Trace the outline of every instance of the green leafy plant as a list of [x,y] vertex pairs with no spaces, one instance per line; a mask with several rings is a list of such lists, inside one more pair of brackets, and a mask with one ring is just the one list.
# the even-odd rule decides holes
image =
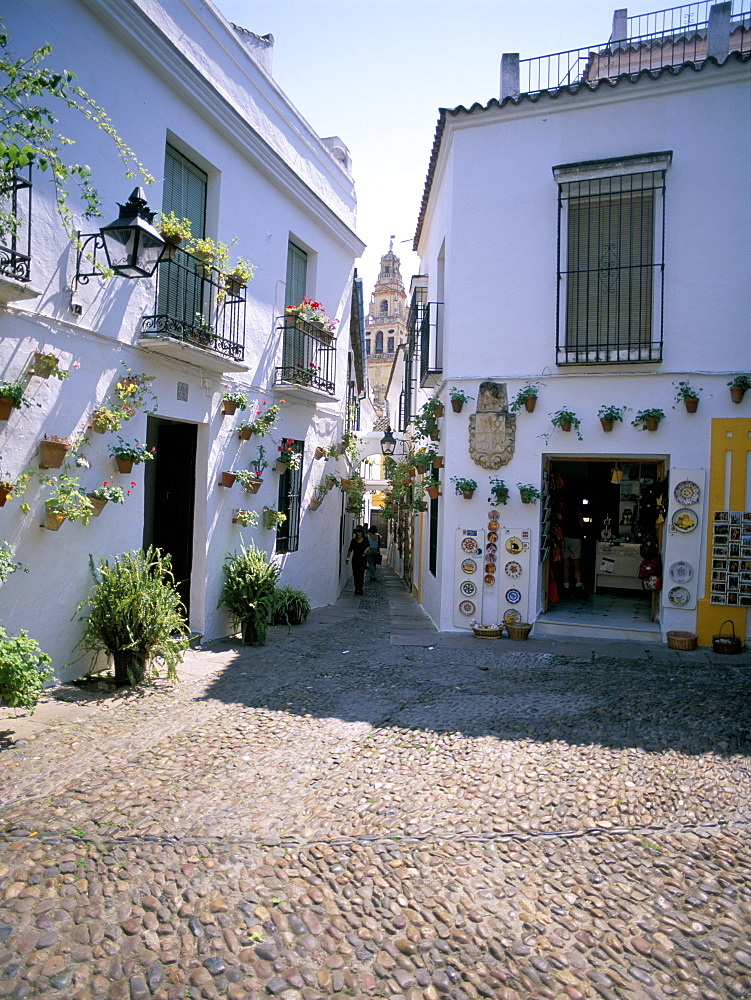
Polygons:
[[490,490],[493,496],[494,502],[501,505],[505,505],[507,503],[509,496],[509,490],[505,483],[502,479],[495,477],[490,477]]
[[204,265],[216,268],[221,271],[225,271],[229,258],[229,252],[231,247],[238,242],[238,238],[233,239],[229,244],[206,237],[199,237],[191,236],[186,246],[187,251],[198,258]]
[[702,389],[693,387],[688,380],[683,380],[676,383],[674,381],[673,385],[676,390],[675,401],[680,402],[684,401],[687,399],[698,399]]
[[162,212],[158,214],[154,222],[154,226],[160,233],[165,240],[177,243],[190,239],[192,235],[191,230],[192,224],[188,218],[179,218],[173,210],[166,213]]
[[44,353],[36,352],[34,358],[31,373],[43,378],[52,377],[56,378],[61,381],[69,378],[69,372],[60,368],[60,361],[58,357],[51,353]]
[[573,428],[576,432],[578,440],[583,440],[580,430],[581,419],[574,412],[563,407],[551,415],[551,423],[556,427],[566,430]]
[[365,484],[363,478],[356,472],[350,475],[348,479],[340,483],[342,489],[345,493],[347,497],[347,506],[350,512],[360,512],[363,507],[365,491]]
[[519,490],[521,499],[523,503],[533,503],[540,499],[541,499],[541,492],[533,485],[516,483],[517,487]]
[[603,420],[614,422],[623,420],[623,415],[627,408],[628,407],[621,407],[610,404],[602,405],[598,412],[598,417]]
[[265,457],[266,455],[266,451],[264,447],[260,445],[255,459],[251,460],[249,463],[250,468],[255,472],[256,477],[260,478],[263,472],[268,466],[269,464]]
[[[252,421],[248,421],[240,425],[238,432],[242,438],[244,430],[249,431],[251,435],[261,436],[269,432],[273,427],[281,410],[281,406],[285,401],[280,399],[279,404],[270,405],[265,411],[260,409],[256,409],[256,419]],[[267,400],[263,400],[260,405],[265,406]]]
[[185,620],[185,611],[172,574],[170,556],[151,546],[146,550],[138,550],[121,554],[110,563],[101,557],[96,565],[90,560],[94,583],[86,599],[78,605],[79,620],[86,622],[81,647],[96,654],[103,652],[113,658],[115,671],[115,680],[118,685],[137,685],[158,674],[156,661],[160,660],[167,669],[167,679],[177,679],[177,668],[189,643],[189,630]]
[[260,476],[260,472],[244,470],[238,470],[232,472],[245,491],[252,492],[251,487],[256,484]]
[[224,385],[222,395],[222,401],[234,403],[237,408],[244,411],[248,408],[249,404],[245,392],[228,385]]
[[223,565],[224,584],[218,605],[226,607],[233,623],[241,628],[243,644],[265,646],[268,625],[274,609],[276,584],[280,569],[270,562],[266,553],[252,544],[249,548],[242,544],[241,551],[228,554]]
[[279,454],[277,460],[283,464],[288,470],[295,470],[300,468],[302,456],[295,448],[295,440],[291,438],[284,438],[278,448]]
[[[121,487],[111,485],[108,481],[104,481],[102,485],[90,491],[87,496],[100,500],[116,503],[123,504],[126,494],[126,491]],[[128,490],[127,495],[130,495],[131,490]],[[131,483],[132,487],[136,483]]]
[[415,435],[419,437],[430,437],[437,439],[439,432],[439,428],[435,414],[437,407],[441,405],[437,398],[430,399],[423,405],[418,413],[413,419],[411,423]]
[[153,407],[144,411],[148,413],[156,412],[157,406],[157,398],[151,387],[156,377],[145,373],[136,373],[128,366],[126,362],[122,362],[125,373],[119,377],[115,385],[114,394],[122,405],[128,419],[135,415],[136,411],[144,407],[149,396],[153,403]]
[[20,569],[28,573],[28,569],[20,562],[14,559],[15,551],[9,540],[3,540],[0,544],[0,585],[4,584],[13,573]]
[[534,382],[528,383],[518,390],[517,394],[509,407],[512,412],[516,412],[526,405],[526,401],[538,398],[540,388],[542,387],[542,383]]
[[241,285],[245,284],[254,277],[256,270],[256,265],[245,259],[239,257],[233,267],[226,271],[227,278]]
[[455,487],[455,491],[457,495],[463,495],[469,493],[473,493],[477,488],[478,484],[474,479],[454,476],[451,480]]
[[264,527],[268,529],[275,529],[284,523],[287,518],[285,514],[272,507],[264,506],[262,512]]
[[352,431],[345,431],[343,435],[341,445],[344,454],[346,454],[350,462],[354,463],[357,461],[358,451],[358,444],[357,435]]
[[726,384],[732,388],[740,388],[746,391],[751,389],[751,375],[743,374],[738,374]]
[[246,527],[249,525],[255,527],[258,525],[258,514],[256,511],[243,509],[236,509],[234,513],[234,520]]
[[468,394],[463,390],[452,386],[449,392],[449,396],[452,402],[466,403],[475,398]]
[[37,641],[29,636],[27,630],[22,630],[18,636],[10,636],[4,627],[0,626],[0,699],[11,707],[21,707],[26,709],[32,714],[42,693],[45,681],[52,675],[51,658],[41,650]]
[[311,605],[305,593],[290,586],[284,586],[275,590],[273,599],[272,624],[290,626],[300,624],[306,620],[311,610]]
[[132,460],[136,465],[153,459],[156,449],[154,446],[149,447],[136,441],[132,443],[125,442],[122,438],[118,436],[118,443],[109,447],[109,452],[112,457],[128,460]]
[[632,426],[642,430],[647,430],[647,421],[654,421],[658,422],[666,417],[663,410],[658,408],[650,408],[637,411],[634,418],[631,422]]
[[45,482],[53,488],[44,502],[45,508],[52,513],[60,515],[72,522],[79,521],[84,525],[88,523],[93,511],[93,506],[78,478],[65,474],[50,478]]
[[[0,380],[0,398],[10,399],[12,409],[18,409],[32,405],[28,400],[24,398],[24,393],[26,388],[25,384],[19,381],[10,381]],[[38,403],[34,405],[42,405]]]
[[338,324],[338,319],[333,319],[327,315],[322,304],[306,296],[298,306],[287,306],[285,310],[285,314],[290,317],[296,319],[298,318],[308,323],[315,323],[320,324],[325,332],[333,334]]

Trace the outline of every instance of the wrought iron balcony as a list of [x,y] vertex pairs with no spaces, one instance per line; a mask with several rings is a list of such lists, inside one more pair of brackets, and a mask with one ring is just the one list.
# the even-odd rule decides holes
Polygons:
[[330,396],[335,395],[336,363],[336,342],[332,335],[323,331],[319,324],[314,324],[293,316],[284,316],[278,327],[282,337],[282,364],[275,369],[275,385],[280,386],[312,390],[312,394],[324,394]]
[[0,275],[21,282],[30,282],[31,250],[31,219],[32,197],[31,169],[29,165],[27,178],[17,172],[13,174],[9,186],[0,189],[0,211],[7,221],[0,230]]
[[145,340],[167,339],[200,348],[235,362],[242,362],[244,357],[246,302],[245,286],[230,281],[216,268],[202,262],[199,258],[168,244],[157,270],[156,292],[154,312],[141,320],[141,337]]

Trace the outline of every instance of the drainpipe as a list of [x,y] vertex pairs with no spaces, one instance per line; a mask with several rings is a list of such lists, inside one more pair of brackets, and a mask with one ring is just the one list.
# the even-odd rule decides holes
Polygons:
[[707,57],[713,57],[722,63],[729,55],[732,2],[722,2],[714,5],[710,8],[707,38]]
[[520,91],[520,80],[519,53],[503,53],[501,61],[500,90],[500,98],[502,102],[506,98],[514,98],[519,97]]

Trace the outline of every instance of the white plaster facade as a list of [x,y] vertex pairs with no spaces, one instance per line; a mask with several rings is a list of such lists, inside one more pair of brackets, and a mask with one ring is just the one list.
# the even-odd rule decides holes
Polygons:
[[[217,608],[224,556],[239,546],[240,536],[274,552],[274,531],[231,524],[233,508],[251,506],[238,484],[231,489],[216,487],[220,471],[246,467],[261,442],[273,460],[281,436],[305,442],[298,550],[277,555],[283,582],[304,590],[315,607],[334,601],[340,591],[342,504],[337,490],[313,513],[306,506],[325,464],[312,459],[314,448],[338,442],[345,428],[346,403],[364,389],[361,335],[361,317],[356,318],[354,348],[350,336],[354,262],[365,247],[355,232],[356,201],[349,157],[341,139],[321,140],[270,76],[272,41],[235,28],[206,0],[71,0],[50,4],[42,0],[27,0],[3,12],[13,51],[20,55],[48,41],[54,46],[49,64],[75,70],[80,85],[105,107],[116,128],[157,181],[145,191],[152,210],[161,208],[166,144],[170,144],[207,174],[206,235],[227,242],[238,237],[232,253],[253,260],[258,270],[248,286],[243,362],[231,365],[201,349],[148,350],[138,344],[141,318],[154,311],[154,279],[93,279],[74,288],[76,256],[59,223],[48,178],[34,170],[31,285],[39,297],[14,300],[0,308],[0,378],[20,378],[34,350],[54,351],[71,375],[66,381],[31,379],[26,395],[36,406],[14,412],[0,430],[0,466],[14,478],[36,461],[37,442],[45,433],[65,437],[85,431],[92,409],[111,391],[124,361],[134,371],[153,375],[159,420],[196,427],[190,626],[208,638],[229,634],[228,616]],[[0,590],[0,619],[12,634],[25,627],[52,657],[57,677],[63,680],[84,673],[90,664],[74,651],[83,627],[71,617],[90,587],[89,560],[141,547],[155,497],[144,489],[144,465],[131,476],[117,476],[107,448],[116,436],[95,434],[83,452],[92,468],[76,470],[92,489],[104,480],[138,482],[124,507],[110,505],[87,525],[65,523],[57,533],[40,528],[45,491],[33,482],[25,497],[32,510],[24,515],[16,498],[0,510],[0,537],[9,539],[29,573],[16,572]],[[319,394],[273,386],[281,357],[288,242],[307,251],[306,291],[339,320],[334,391]],[[114,218],[136,182],[126,179],[112,144],[79,116],[62,114],[60,130],[76,140],[75,156],[89,164],[102,201],[103,219],[79,222],[85,233]],[[272,434],[240,444],[236,429],[243,415],[221,416],[221,388],[230,381],[245,390],[251,403],[286,401]],[[278,478],[269,467],[252,507],[277,504]],[[119,432],[127,441],[147,439],[147,417],[141,412]]]
[[[515,483],[540,484],[549,458],[662,461],[674,487],[676,470],[698,470],[705,478],[694,559],[699,601],[707,599],[707,529],[711,430],[717,419],[751,418],[749,393],[741,405],[732,404],[726,383],[734,374],[751,370],[749,319],[751,315],[751,168],[749,58],[731,54],[728,60],[635,74],[593,87],[581,86],[441,112],[415,243],[428,284],[427,301],[444,303],[441,339],[430,347],[439,372],[437,388],[423,390],[422,399],[435,393],[446,402],[440,446],[446,457],[440,506],[437,568],[431,573],[424,550],[412,582],[421,604],[441,629],[456,629],[456,528],[486,529],[490,474],[502,477],[510,488],[511,499],[501,510],[501,525],[529,527],[533,541],[529,575],[520,585],[529,622],[543,621],[545,583],[539,558],[540,506],[522,506]],[[664,334],[661,361],[557,365],[556,317],[558,186],[553,167],[578,163],[577,177],[619,174],[615,160],[667,151],[671,154],[665,170]],[[468,420],[476,405],[479,383],[487,378],[507,385],[509,403],[527,381],[542,384],[535,412],[517,414],[515,451],[510,463],[491,473],[474,463],[468,452]],[[696,629],[698,607],[671,608],[659,601],[659,631]],[[687,378],[702,390],[698,413],[689,415],[675,400],[675,383]],[[636,430],[630,422],[636,410],[660,406],[667,415],[655,433]],[[551,426],[550,415],[565,406],[580,415],[582,440]],[[665,570],[685,552],[686,537],[665,530],[662,555]],[[603,403],[630,408],[612,433],[603,433],[597,415]],[[455,495],[449,481],[455,475],[475,478],[480,485],[471,502]],[[449,410],[448,389],[459,386],[476,398],[457,415]],[[735,503],[751,509],[751,474],[744,468],[744,485],[734,490]],[[485,622],[499,609],[498,591],[507,589],[500,556],[495,598],[488,599]],[[751,420],[737,424],[742,434],[751,433]],[[737,627],[748,617],[743,610],[736,620]]]

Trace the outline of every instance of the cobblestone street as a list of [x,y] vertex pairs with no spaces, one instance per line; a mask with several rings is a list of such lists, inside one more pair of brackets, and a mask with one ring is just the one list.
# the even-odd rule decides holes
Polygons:
[[263,650],[217,641],[189,653],[182,683],[135,692],[87,694],[69,685],[54,694],[66,712],[40,724],[0,714],[0,997],[81,1000],[333,998],[617,1000],[751,999],[751,657],[599,643],[486,641],[436,632],[388,570],[383,580],[312,614],[305,627],[273,629]]

